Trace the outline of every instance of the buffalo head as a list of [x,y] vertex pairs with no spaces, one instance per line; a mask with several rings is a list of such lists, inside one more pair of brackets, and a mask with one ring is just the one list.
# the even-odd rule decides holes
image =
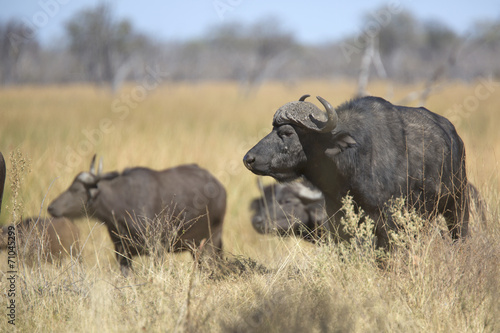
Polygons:
[[98,184],[101,179],[107,179],[111,177],[111,174],[102,175],[102,157],[100,160],[97,173],[95,167],[95,160],[96,156],[94,155],[91,163],[89,172],[82,172],[77,175],[69,188],[57,197],[48,207],[48,211],[52,216],[57,217],[79,218],[84,216],[90,212],[89,205],[98,193]]
[[246,154],[243,161],[246,167],[256,174],[272,176],[279,181],[289,181],[298,178],[301,174],[301,170],[305,165],[307,161],[307,157],[304,151],[302,139],[306,136],[299,134],[303,132],[312,132],[321,134],[331,133],[337,125],[338,117],[336,112],[329,102],[318,96],[317,98],[326,109],[327,120],[323,121],[319,118],[325,118],[324,113],[315,105],[304,100],[310,95],[304,95],[298,101],[290,102],[278,109],[273,118],[273,131],[265,137]]

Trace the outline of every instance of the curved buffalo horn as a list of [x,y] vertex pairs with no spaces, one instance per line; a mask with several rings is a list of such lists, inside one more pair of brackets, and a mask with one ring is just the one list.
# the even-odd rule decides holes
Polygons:
[[299,98],[299,101],[305,101],[306,98],[310,97],[310,94],[306,94],[302,96]]
[[90,167],[90,171],[89,169],[90,174],[96,175],[95,164],[96,154],[94,154],[92,159],[91,162]]
[[314,104],[304,100],[311,95],[306,94],[300,97],[299,101],[289,102],[277,110],[273,118],[273,126],[287,124],[294,124],[319,133],[324,133],[331,132],[336,126],[338,121],[338,117],[336,112],[329,102],[328,102],[319,96],[316,97],[322,104],[326,108],[327,121],[318,120],[322,118],[322,111]]
[[328,101],[319,96],[317,96],[317,98],[325,108],[326,110],[327,116],[327,120],[326,122],[322,122],[315,119],[311,116],[311,120],[317,124],[318,126],[318,132],[322,133],[326,133],[331,131],[336,127],[338,120],[338,116],[335,110]]

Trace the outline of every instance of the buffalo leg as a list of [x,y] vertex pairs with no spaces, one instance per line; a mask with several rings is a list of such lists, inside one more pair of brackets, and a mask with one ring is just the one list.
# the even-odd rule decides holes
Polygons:
[[120,269],[124,277],[128,276],[132,268],[132,264],[131,259],[132,255],[129,249],[123,244],[123,240],[119,237],[115,235],[110,233],[111,238],[114,244],[116,256],[116,258],[120,266]]

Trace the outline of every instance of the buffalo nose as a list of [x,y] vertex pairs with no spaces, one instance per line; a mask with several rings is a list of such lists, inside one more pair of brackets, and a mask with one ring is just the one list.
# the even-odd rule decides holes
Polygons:
[[266,233],[266,228],[267,230],[265,223],[265,219],[263,216],[259,215],[255,215],[252,219],[252,224],[255,230],[260,233]]
[[48,209],[47,207],[47,211],[48,211],[50,215],[55,216],[56,216],[56,212],[55,208],[51,205],[49,205]]
[[247,153],[244,158],[243,161],[246,167],[251,170],[252,169],[252,165],[255,161],[255,157],[254,156]]
[[254,216],[252,221],[253,225],[257,227],[261,227],[264,222],[264,218],[262,216],[258,215]]

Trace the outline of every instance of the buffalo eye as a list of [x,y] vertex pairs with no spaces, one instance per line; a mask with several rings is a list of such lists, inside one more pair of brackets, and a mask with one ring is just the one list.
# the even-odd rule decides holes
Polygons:
[[78,193],[80,190],[79,189],[75,187],[71,187],[69,190],[70,193]]
[[286,138],[291,136],[295,133],[293,129],[292,128],[284,127],[285,128],[281,128],[278,132],[278,135],[282,138]]

